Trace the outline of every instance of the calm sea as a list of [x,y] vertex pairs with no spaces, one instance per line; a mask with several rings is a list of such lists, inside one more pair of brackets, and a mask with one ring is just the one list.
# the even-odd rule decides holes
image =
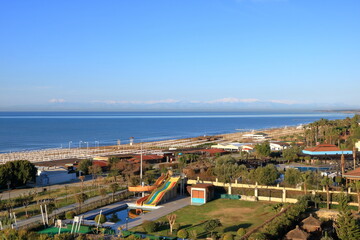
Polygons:
[[119,138],[122,144],[128,143],[130,137],[135,137],[135,142],[144,141],[151,141],[209,135],[235,132],[239,129],[243,130],[260,129],[285,126],[291,126],[309,123],[322,118],[333,119],[340,119],[353,115],[347,114],[313,112],[307,113],[281,113],[259,112],[0,112],[0,152],[4,152],[66,147],[78,147],[80,142],[84,148],[86,144],[79,141],[88,142],[89,146],[102,145],[115,145]]

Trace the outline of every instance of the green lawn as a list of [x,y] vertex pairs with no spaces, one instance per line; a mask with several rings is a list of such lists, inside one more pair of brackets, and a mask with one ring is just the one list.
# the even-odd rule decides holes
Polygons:
[[[190,232],[196,230],[200,239],[206,236],[206,232],[204,232],[202,225],[205,221],[213,219],[219,219],[223,226],[216,230],[222,232],[231,232],[235,234],[239,228],[246,228],[247,231],[259,225],[272,216],[277,213],[271,209],[273,204],[261,202],[251,202],[236,200],[222,199],[218,199],[200,206],[188,206],[174,212],[177,216],[176,222],[180,224],[182,229],[184,228]],[[151,234],[162,236],[170,236],[168,232],[170,230],[166,228]],[[143,232],[144,231],[141,226],[131,229],[133,231]],[[157,221],[167,221],[166,216]]]

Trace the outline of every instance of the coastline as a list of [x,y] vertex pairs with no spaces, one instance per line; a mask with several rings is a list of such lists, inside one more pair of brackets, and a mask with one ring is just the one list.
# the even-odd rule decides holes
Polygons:
[[283,127],[261,129],[250,131],[235,132],[223,134],[207,136],[203,136],[165,140],[153,141],[129,144],[100,146],[96,147],[71,148],[46,149],[22,152],[2,153],[0,155],[0,164],[8,161],[25,159],[35,163],[53,161],[73,159],[82,159],[113,155],[130,154],[161,154],[164,150],[168,150],[171,148],[193,148],[200,145],[208,143],[213,143],[215,144],[225,142],[240,142],[244,140],[243,135],[255,132],[261,132],[266,134],[271,138],[279,139],[282,136],[304,132],[296,126],[285,126]]

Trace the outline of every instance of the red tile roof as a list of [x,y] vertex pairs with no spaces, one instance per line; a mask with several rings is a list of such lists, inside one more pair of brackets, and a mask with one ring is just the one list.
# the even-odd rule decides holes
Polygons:
[[207,152],[211,154],[216,153],[225,153],[226,151],[222,149],[218,149],[215,148],[211,149],[203,149],[199,151],[206,152]]
[[344,174],[344,177],[360,177],[360,168],[356,168],[356,169],[349,171]]
[[304,149],[304,150],[314,152],[332,151],[341,151],[340,148],[335,145],[329,144],[320,144],[316,146],[311,148]]
[[107,161],[99,160],[95,160],[94,162],[93,160],[93,165],[97,165],[101,167],[107,167],[108,166],[108,162]]

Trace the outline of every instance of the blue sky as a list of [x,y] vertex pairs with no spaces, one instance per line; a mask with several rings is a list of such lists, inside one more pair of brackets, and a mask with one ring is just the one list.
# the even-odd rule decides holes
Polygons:
[[16,1],[0,1],[0,110],[72,109],[88,109],[106,106],[110,109],[135,108],[139,106],[146,108],[155,105],[159,108],[202,106],[216,106],[213,104],[240,104],[266,103],[275,108],[282,104],[290,108],[294,105],[359,107],[360,71],[360,0],[217,0],[172,0],[155,1],[144,0],[112,1],[70,0],[54,1],[20,0]]

